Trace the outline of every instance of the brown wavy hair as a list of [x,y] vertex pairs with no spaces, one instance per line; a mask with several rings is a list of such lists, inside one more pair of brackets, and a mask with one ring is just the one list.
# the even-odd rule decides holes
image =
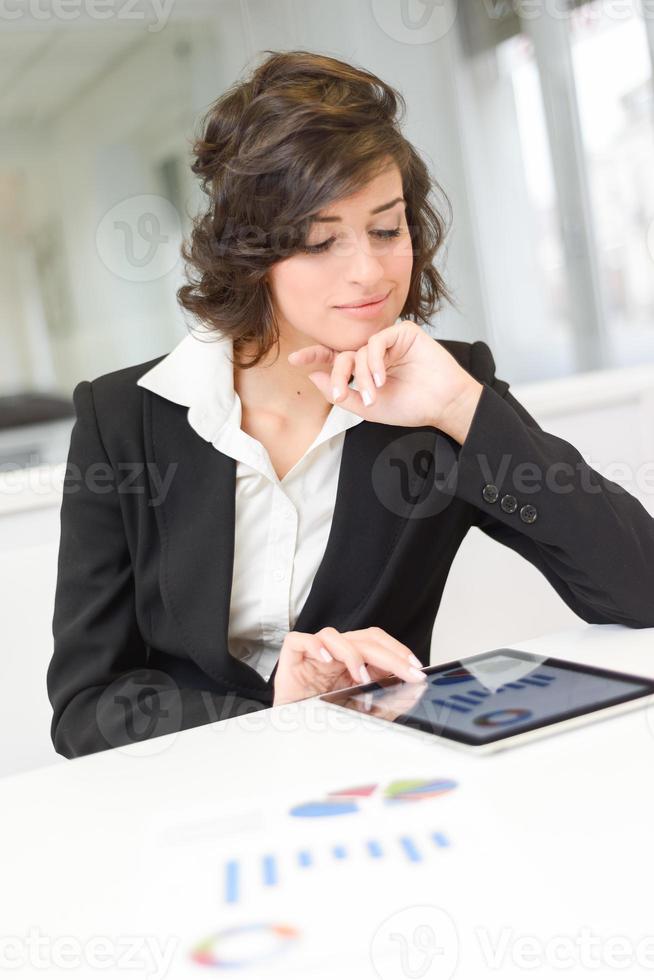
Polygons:
[[[264,51],[270,56],[244,80],[235,83],[211,104],[203,119],[201,136],[192,143],[193,161],[191,167],[208,199],[207,209],[195,217],[190,234],[182,246],[187,282],[176,291],[179,305],[211,329],[232,336],[235,362],[244,368],[256,365],[278,341],[279,333],[266,273],[275,262],[301,251],[308,237],[311,214],[341,198],[356,192],[395,161],[401,173],[413,254],[410,288],[400,317],[425,324],[445,300],[455,303],[433,261],[447,232],[446,222],[427,200],[435,187],[442,194],[451,221],[451,204],[410,142],[402,135],[399,125],[407,110],[403,95],[375,75],[334,58],[302,50],[282,52]],[[246,344],[255,352],[246,364],[239,355]]]

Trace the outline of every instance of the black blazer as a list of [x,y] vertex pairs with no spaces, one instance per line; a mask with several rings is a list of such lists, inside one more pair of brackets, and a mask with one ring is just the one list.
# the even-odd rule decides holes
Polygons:
[[[138,386],[135,381],[164,356],[79,383],[72,394],[76,411],[61,508],[61,533],[53,624],[54,648],[47,675],[48,694],[53,708],[52,737],[56,751],[71,758],[271,706],[275,671],[268,682],[228,652],[227,637],[234,549],[236,462],[196,434],[187,421],[187,409]],[[405,644],[427,665],[433,626],[450,566],[470,526],[476,526],[538,567],[572,611],[589,623],[618,623],[637,628],[654,626],[654,520],[636,498],[589,467],[571,443],[542,430],[497,377],[491,351],[484,342],[439,341],[484,388],[464,446],[433,427],[411,428],[364,422],[346,431],[333,520],[326,550],[294,629],[313,633],[329,625],[341,631],[379,626]]]

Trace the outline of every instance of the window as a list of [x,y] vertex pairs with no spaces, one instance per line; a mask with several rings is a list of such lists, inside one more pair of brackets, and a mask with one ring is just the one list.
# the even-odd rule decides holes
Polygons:
[[654,361],[654,82],[652,76],[653,25],[646,21],[639,0],[577,0],[571,9],[543,7],[539,16],[519,16],[521,6],[480,2],[467,3],[460,21],[461,65],[458,79],[471,194],[487,300],[490,334],[499,367],[517,381],[538,380],[592,369]]
[[575,364],[572,337],[573,329],[564,246],[561,235],[561,222],[539,75],[531,40],[522,33],[499,44],[497,51],[499,72],[510,82],[514,105],[514,118],[518,136],[529,206],[532,241],[538,276],[538,293],[534,297],[540,304],[546,323],[546,335],[537,338],[542,357],[538,366],[538,378],[564,375],[575,372]]
[[645,24],[632,2],[613,5],[593,1],[576,10],[570,18],[571,47],[586,166],[594,216],[600,272],[605,285],[612,363],[622,365],[654,360],[654,240],[651,229],[654,213],[654,84]]

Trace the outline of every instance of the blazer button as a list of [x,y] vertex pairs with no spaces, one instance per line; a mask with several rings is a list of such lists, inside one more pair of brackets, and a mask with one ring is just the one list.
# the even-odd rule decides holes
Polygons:
[[515,512],[518,506],[517,500],[514,495],[506,494],[500,499],[500,506],[503,511],[509,514],[511,514]]
[[488,484],[483,487],[482,494],[484,500],[489,503],[494,503],[497,501],[499,494],[498,488],[492,484]]
[[523,522],[527,524],[533,524],[537,518],[537,512],[536,508],[532,505],[527,504],[523,506],[520,510],[520,517]]

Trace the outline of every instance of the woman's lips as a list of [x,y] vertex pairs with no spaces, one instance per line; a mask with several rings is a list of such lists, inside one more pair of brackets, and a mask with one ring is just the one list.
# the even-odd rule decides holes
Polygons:
[[380,300],[376,302],[354,307],[348,306],[336,307],[336,309],[345,314],[363,318],[376,315],[384,306],[390,296],[390,292]]

